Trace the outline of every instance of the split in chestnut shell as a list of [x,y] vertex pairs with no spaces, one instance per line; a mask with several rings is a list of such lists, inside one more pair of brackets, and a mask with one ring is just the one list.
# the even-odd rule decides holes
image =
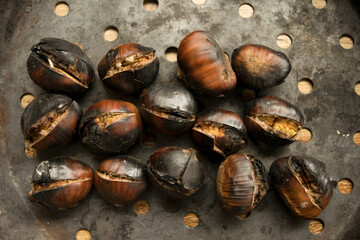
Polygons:
[[74,95],[84,93],[89,87],[94,80],[95,75],[91,60],[89,58],[80,47],[72,43],[62,39],[52,38],[42,38],[40,42],[31,48],[31,52],[27,61],[27,69],[31,79],[38,85],[44,89],[49,91],[67,93]]
[[324,210],[331,200],[332,192],[332,185],[328,174],[326,173],[325,164],[311,157],[303,156],[288,156],[277,160],[272,163],[269,174],[271,177],[276,190],[284,202],[295,215],[307,219],[314,219]]

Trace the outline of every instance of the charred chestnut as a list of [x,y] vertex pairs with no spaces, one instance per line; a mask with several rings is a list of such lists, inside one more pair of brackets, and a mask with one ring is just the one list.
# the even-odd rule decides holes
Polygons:
[[195,120],[195,115],[197,106],[196,102],[191,93],[175,80],[170,82],[157,82],[153,84],[148,88],[143,90],[140,96],[141,108],[141,112],[144,119],[147,122],[157,131],[166,135],[175,135],[180,134],[191,128]]
[[303,126],[304,118],[302,114],[298,108],[285,100],[275,96],[264,96],[247,102],[245,106],[245,124],[249,133],[250,133],[253,138],[260,142],[272,145],[282,145],[289,144],[296,140],[297,134],[302,127]]
[[222,162],[219,168],[217,178],[217,190],[220,206],[227,212],[240,218],[246,218],[257,205],[265,195],[268,189],[268,186],[266,178],[266,172],[264,166],[261,161],[257,160],[253,156],[244,154],[234,154],[227,157],[225,161]]
[[211,110],[207,113],[197,119],[192,129],[192,136],[195,143],[202,149],[207,152],[219,154],[223,158],[240,150],[245,148],[247,144],[246,133],[246,128],[239,115],[233,112],[222,109],[216,108]]
[[77,130],[78,123],[80,120],[82,113],[80,106],[70,98],[66,96],[58,94],[41,94],[36,97],[25,109],[21,117],[21,129],[23,133],[25,141],[25,152],[28,157],[37,157],[37,150],[43,150],[59,146],[64,145],[71,141],[74,134]]
[[92,188],[93,180],[93,172],[90,166],[83,162],[72,158],[65,157],[61,157],[48,161],[44,161],[39,164],[35,170],[32,177],[32,189],[29,193],[29,198],[32,202],[46,207],[60,209],[65,209],[75,207],[79,201],[86,197]]
[[269,174],[272,178],[276,190],[287,206],[291,209],[294,214],[306,219],[312,219],[317,217],[326,207],[331,200],[332,192],[331,182],[325,168],[325,164],[313,158],[304,156],[289,156],[277,160],[271,165]]
[[90,106],[86,111],[80,122],[80,126],[79,133],[83,144],[95,153],[124,153],[131,147],[138,142],[142,131],[142,124],[140,115],[135,105],[131,103],[119,100],[103,100]]
[[179,67],[178,77],[191,89],[196,93],[218,97],[226,95],[230,91],[236,87],[236,77],[228,59],[223,51],[210,34],[204,31],[195,31],[185,37],[180,44],[177,55],[177,60]]
[[202,185],[204,173],[202,162],[198,160],[195,149],[183,149],[176,147],[164,147],[159,149],[150,156],[147,163],[147,169],[149,177],[151,183],[158,187],[166,194],[175,198],[184,198],[193,194],[199,190]]
[[252,44],[246,44],[234,50],[232,56],[231,65],[236,74],[238,82],[242,84],[244,87],[256,90],[263,90],[283,83],[291,69],[291,63],[284,53],[276,51],[265,46]]
[[45,38],[40,40],[40,42],[32,47],[30,55],[27,61],[27,68],[31,79],[39,86],[46,90],[58,92],[64,92],[72,94],[80,94],[86,91],[94,80],[94,70],[91,61],[81,48],[76,45],[65,40],[54,38]]
[[153,48],[146,47],[136,43],[129,44],[123,44],[111,49],[103,58],[98,65],[98,71],[100,78],[107,87],[125,94],[132,94],[140,92],[145,87],[151,84],[155,79],[158,73],[159,65],[159,61]]
[[145,165],[141,163],[135,158],[131,156],[122,155],[124,156],[117,156],[103,160],[97,168],[95,173],[94,184],[97,191],[101,196],[103,198],[116,206],[120,206],[124,204],[132,201],[136,199],[145,189],[147,185],[146,178],[146,170]]

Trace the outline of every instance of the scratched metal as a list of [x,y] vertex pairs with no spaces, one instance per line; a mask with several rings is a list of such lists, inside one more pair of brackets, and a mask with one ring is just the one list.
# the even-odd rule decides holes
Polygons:
[[[325,9],[316,9],[310,1],[292,0],[248,0],[255,10],[254,15],[248,19],[240,18],[238,8],[243,1],[227,1],[207,0],[204,5],[196,6],[191,0],[173,1],[159,0],[159,7],[154,12],[147,12],[143,7],[142,1],[108,0],[67,1],[71,11],[64,17],[57,17],[53,11],[55,0],[18,1],[0,0],[0,6],[0,94],[1,101],[0,108],[0,239],[74,239],[77,231],[84,228],[90,231],[93,239],[299,239],[358,239],[360,235],[358,224],[360,220],[360,179],[359,164],[360,148],[352,140],[353,134],[360,129],[360,97],[354,93],[354,86],[360,79],[360,11],[356,1],[328,0]],[[279,157],[295,154],[307,154],[325,162],[329,174],[334,182],[333,198],[326,210],[318,217],[325,222],[325,230],[320,235],[313,235],[308,229],[309,221],[294,217],[271,188],[265,197],[246,220],[241,221],[223,212],[217,205],[215,182],[218,162],[210,161],[205,155],[199,155],[205,165],[206,173],[203,188],[191,198],[180,201],[169,199],[150,186],[141,198],[150,202],[149,214],[139,216],[134,212],[132,204],[121,208],[114,207],[102,200],[95,190],[75,208],[64,211],[48,210],[33,206],[27,199],[32,171],[40,161],[56,156],[68,155],[83,160],[95,168],[103,156],[95,156],[81,144],[77,137],[70,145],[41,154],[37,159],[28,159],[24,154],[24,145],[19,122],[23,110],[20,105],[20,96],[25,93],[37,94],[44,92],[31,81],[26,70],[26,62],[31,46],[44,37],[56,37],[82,44],[84,50],[92,60],[95,67],[106,52],[117,44],[135,42],[155,48],[160,60],[160,70],[157,81],[165,81],[176,77],[177,65],[165,60],[165,50],[171,46],[177,47],[182,39],[190,32],[199,29],[208,30],[228,54],[235,48],[245,43],[263,44],[286,53],[292,64],[292,69],[284,84],[258,94],[275,94],[299,106],[306,117],[305,126],[313,131],[313,139],[308,143],[297,142],[285,147],[265,148],[257,146],[251,141],[245,151],[262,160],[268,170],[272,162]],[[130,153],[145,162],[151,153],[161,146],[174,145],[186,148],[194,146],[188,132],[180,136],[165,138],[157,134],[156,146],[146,147],[140,143],[131,149]],[[107,98],[125,99],[137,103],[135,99],[127,98],[106,90],[97,77],[91,89],[78,100],[84,109],[94,102]],[[241,113],[244,104],[236,91],[232,96],[222,99],[203,98],[199,100],[200,111],[215,105]],[[350,195],[341,194],[336,188],[336,182],[343,177],[351,178],[355,187]],[[313,79],[314,91],[306,96],[297,90],[297,82],[304,77]],[[188,212],[196,212],[200,218],[199,226],[192,229],[184,226],[183,217]],[[290,35],[293,41],[291,48],[282,51],[276,44],[276,36],[284,33]],[[119,28],[119,37],[113,42],[108,42],[103,39],[104,28],[111,25]],[[339,46],[339,37],[345,33],[351,35],[355,41],[354,47],[348,51]]]

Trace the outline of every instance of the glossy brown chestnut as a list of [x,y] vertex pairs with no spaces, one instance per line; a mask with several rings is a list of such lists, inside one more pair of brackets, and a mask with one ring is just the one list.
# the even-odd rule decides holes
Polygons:
[[114,205],[119,206],[134,201],[145,189],[147,185],[146,178],[146,166],[133,156],[122,155],[124,156],[117,156],[106,159],[100,163],[95,172],[94,184],[97,191],[101,196],[103,198]]
[[32,47],[30,55],[27,61],[27,68],[31,79],[39,86],[46,90],[58,92],[63,92],[73,94],[80,94],[86,91],[94,80],[94,70],[91,61],[81,48],[76,45],[65,40],[54,38],[45,38],[40,40],[40,42]]
[[314,219],[324,210],[331,200],[332,192],[331,182],[325,168],[325,164],[313,158],[304,156],[288,156],[277,160],[271,165],[269,174],[272,178],[276,190],[282,199],[294,214],[306,219]]
[[204,151],[221,155],[223,159],[227,156],[245,148],[247,144],[246,133],[246,128],[240,116],[233,112],[218,108],[216,108],[211,110],[202,116],[198,117],[192,129],[192,137],[195,143]]
[[236,87],[236,77],[228,59],[223,51],[210,34],[204,31],[195,31],[185,37],[180,44],[177,55],[177,60],[179,67],[178,77],[191,89],[196,93],[218,97],[223,96]]
[[202,162],[198,160],[195,149],[183,149],[171,146],[169,147],[164,147],[159,149],[150,156],[147,163],[147,169],[149,178],[151,183],[161,189],[166,194],[175,198],[183,198],[188,197],[198,191],[202,185],[204,174]]
[[225,161],[222,162],[219,168],[217,178],[217,190],[220,206],[227,212],[240,218],[246,218],[266,194],[268,187],[266,176],[266,172],[263,164],[252,156],[245,154],[234,154],[227,157]]
[[78,104],[70,98],[66,96],[58,94],[40,94],[34,98],[34,99],[25,109],[21,117],[21,128],[25,141],[25,152],[28,157],[37,157],[37,150],[43,150],[59,146],[64,145],[71,141],[74,134],[75,133],[82,114],[82,110]]
[[83,144],[95,153],[123,153],[139,141],[142,130],[142,124],[140,115],[135,105],[131,103],[119,100],[109,100],[103,100],[92,105],[88,108],[81,119],[79,133]]
[[298,131],[302,128],[304,121],[303,115],[297,107],[285,100],[275,96],[264,96],[247,102],[245,106],[245,124],[250,135],[259,142],[262,142],[271,145],[282,145],[289,144],[296,140]]
[[29,193],[29,197],[30,201],[43,206],[51,208],[64,209],[75,207],[79,201],[86,197],[92,188],[93,180],[93,171],[90,166],[83,162],[82,161],[67,157],[60,157],[48,161],[44,161],[39,164],[35,170],[32,177],[32,189]]
[[176,81],[171,81],[169,82],[157,82],[151,85],[150,87],[143,90],[140,96],[141,109],[141,113],[145,121],[151,125],[156,131],[166,135],[175,135],[180,134],[191,128],[195,121],[195,115],[197,107],[196,102],[191,93],[183,87],[183,85]]
[[236,74],[238,82],[244,87],[256,90],[263,90],[280,84],[284,82],[291,69],[291,63],[284,53],[276,51],[265,46],[253,44],[247,44],[241,46],[233,51],[231,63],[232,67]]
[[149,86],[155,79],[158,73],[159,65],[159,61],[153,48],[145,47],[136,43],[132,43],[128,44],[123,44],[109,50],[98,65],[98,71],[100,78],[107,87],[123,94],[128,94],[128,95],[140,92],[145,87]]

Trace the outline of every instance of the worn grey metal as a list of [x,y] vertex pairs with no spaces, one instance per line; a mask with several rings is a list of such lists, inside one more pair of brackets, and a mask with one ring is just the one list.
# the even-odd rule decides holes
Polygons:
[[[31,1],[10,1],[0,0],[0,66],[0,158],[0,239],[74,239],[77,231],[85,227],[91,232],[93,239],[300,239],[358,239],[360,235],[358,224],[360,220],[360,176],[359,165],[360,147],[353,143],[352,136],[360,127],[360,97],[354,93],[354,84],[360,80],[360,13],[356,1],[335,0],[329,1],[324,9],[315,9],[310,1],[294,0],[249,0],[255,10],[254,15],[248,19],[240,18],[238,8],[243,1],[227,1],[207,0],[204,5],[196,6],[191,0],[173,1],[159,0],[159,7],[154,12],[146,12],[141,1],[109,0],[68,1],[70,12],[64,17],[57,17],[53,11],[56,1],[35,0]],[[206,176],[202,189],[192,197],[181,201],[168,199],[151,186],[141,198],[150,202],[150,212],[143,216],[138,216],[131,205],[121,208],[114,207],[102,200],[95,190],[75,208],[64,211],[47,210],[32,205],[27,199],[32,173],[37,164],[52,157],[65,155],[81,159],[95,168],[103,156],[95,156],[82,146],[78,138],[68,145],[59,149],[41,154],[37,159],[28,159],[23,152],[24,145],[19,123],[22,110],[19,101],[22,94],[29,92],[35,95],[43,91],[30,80],[26,70],[26,62],[31,46],[44,37],[57,37],[82,44],[85,51],[92,60],[95,67],[106,52],[117,44],[135,42],[155,48],[160,60],[160,70],[157,81],[165,81],[176,77],[177,64],[168,62],[163,55],[169,46],[178,46],[182,38],[192,31],[197,29],[208,30],[228,54],[235,48],[245,43],[256,43],[280,50],[276,43],[276,37],[283,33],[290,35],[294,44],[288,49],[282,51],[290,58],[292,69],[284,84],[260,93],[277,95],[299,106],[306,117],[305,127],[312,129],[313,137],[309,143],[297,142],[285,147],[269,148],[258,147],[251,140],[244,152],[252,154],[263,161],[267,170],[275,159],[292,154],[313,156],[324,162],[334,183],[344,177],[350,178],[355,186],[352,194],[344,195],[335,189],[331,203],[319,217],[325,224],[324,232],[314,236],[308,229],[309,221],[294,217],[271,188],[265,197],[246,220],[240,221],[222,211],[217,204],[215,185],[216,173],[219,163],[210,161],[200,153],[200,158],[205,164]],[[139,144],[131,149],[130,153],[145,162],[152,152],[162,146],[194,147],[189,132],[180,136],[165,138],[158,135],[156,146],[148,147]],[[96,101],[107,98],[116,98],[135,101],[106,90],[97,77],[90,91],[77,100],[85,108]],[[216,105],[242,113],[243,104],[238,92],[225,99],[201,99],[203,109]],[[297,90],[297,82],[304,77],[313,79],[314,91],[306,96]],[[187,228],[182,221],[186,212],[196,212],[200,218],[200,224],[194,229]],[[119,37],[114,43],[103,40],[103,31],[109,24],[119,28]],[[353,49],[345,50],[339,44],[339,37],[346,32],[356,40]]]

